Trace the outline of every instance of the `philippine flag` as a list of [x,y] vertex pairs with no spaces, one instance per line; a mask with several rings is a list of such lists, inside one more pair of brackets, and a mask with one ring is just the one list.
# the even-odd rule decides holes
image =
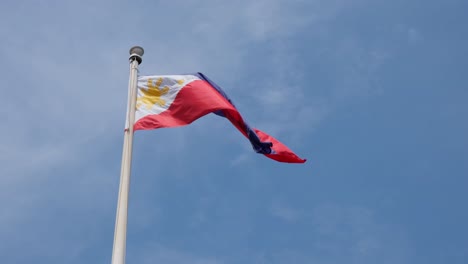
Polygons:
[[182,126],[187,125],[206,114],[213,113],[226,118],[250,141],[255,151],[279,162],[296,163],[303,163],[307,160],[300,158],[287,147],[276,139],[265,133],[257,129],[250,128],[248,124],[245,122],[233,103],[221,88],[201,73],[182,75],[138,76],[138,86],[134,130],[146,130]]

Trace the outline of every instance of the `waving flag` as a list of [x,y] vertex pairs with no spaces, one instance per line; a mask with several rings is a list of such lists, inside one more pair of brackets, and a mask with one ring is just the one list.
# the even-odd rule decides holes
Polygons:
[[307,160],[300,158],[287,147],[276,139],[265,133],[257,129],[253,129],[245,122],[233,103],[221,88],[201,73],[190,75],[138,76],[138,88],[136,108],[134,130],[145,130],[161,128],[174,127],[187,125],[206,114],[213,113],[226,118],[250,141],[255,151],[279,162],[298,163],[303,163]]

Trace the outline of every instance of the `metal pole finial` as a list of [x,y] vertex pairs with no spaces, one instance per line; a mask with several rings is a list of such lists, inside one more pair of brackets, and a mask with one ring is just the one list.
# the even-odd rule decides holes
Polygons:
[[129,54],[130,52],[130,61],[136,60],[139,63],[137,64],[141,64],[142,60],[142,57],[144,53],[144,49],[142,47],[138,46],[134,46],[130,49]]

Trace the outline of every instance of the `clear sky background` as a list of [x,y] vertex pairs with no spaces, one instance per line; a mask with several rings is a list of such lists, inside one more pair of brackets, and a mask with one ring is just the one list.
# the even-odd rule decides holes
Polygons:
[[227,92],[250,124],[276,137],[309,161],[304,165],[278,163],[253,152],[249,143],[227,120],[211,114],[186,127],[137,132],[135,138],[129,213],[127,263],[260,264],[437,263],[468,264],[468,71],[468,2],[461,0],[432,1],[336,0],[174,1],[47,0],[43,1],[3,0],[0,4],[0,88],[0,263],[110,263],[120,171],[129,69],[128,49],[135,44],[146,48],[139,74],[147,75],[203,72]]

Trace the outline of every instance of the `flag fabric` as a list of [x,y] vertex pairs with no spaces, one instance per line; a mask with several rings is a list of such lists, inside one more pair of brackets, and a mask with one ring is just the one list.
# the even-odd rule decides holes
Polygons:
[[228,119],[250,142],[255,151],[279,162],[296,163],[304,163],[306,160],[299,157],[295,154],[286,146],[271,136],[257,129],[251,128],[244,120],[232,101],[221,88],[201,73],[180,75],[139,76],[135,117],[134,130],[145,130],[183,126],[187,125],[210,112]]

